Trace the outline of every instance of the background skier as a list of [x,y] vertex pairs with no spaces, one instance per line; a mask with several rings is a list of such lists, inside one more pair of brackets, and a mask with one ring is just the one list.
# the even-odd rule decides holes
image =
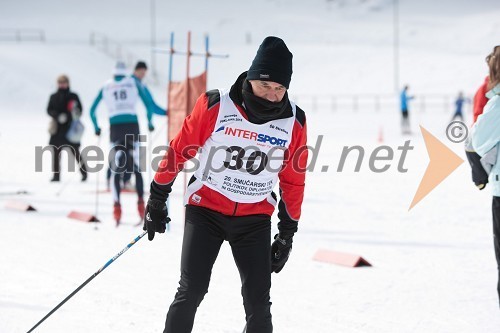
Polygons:
[[402,129],[402,133],[405,134],[411,134],[411,131],[409,119],[409,103],[407,103],[415,97],[413,96],[409,96],[408,94],[409,86],[405,85],[400,95],[400,105],[402,117],[401,123]]
[[[148,70],[147,65],[144,61],[138,61],[134,69],[132,76],[132,78],[136,80],[136,83],[142,87],[143,93],[145,97],[149,102],[150,107],[153,113],[160,115],[166,115],[166,110],[157,105],[154,100],[151,93],[144,82]],[[123,175],[123,188],[125,189],[129,188],[132,173],[126,171]],[[112,173],[110,168],[108,168],[107,173],[107,184],[108,190],[110,187],[110,181]],[[133,167],[131,159],[126,161],[129,163],[129,168]]]
[[461,121],[465,120],[464,119],[463,111],[463,107],[466,102],[469,102],[469,100],[464,97],[463,92],[459,91],[458,95],[455,100],[455,110],[453,115],[451,121],[453,121],[458,118]]
[[124,149],[116,149],[115,161],[110,161],[110,166],[113,174],[112,189],[114,205],[113,206],[113,216],[118,226],[120,222],[122,214],[120,199],[122,176],[125,172],[134,172],[136,181],[136,189],[138,197],[137,206],[138,213],[141,218],[144,218],[143,181],[139,164],[138,148],[139,144],[139,124],[137,114],[135,107],[137,101],[140,97],[147,109],[147,118],[149,131],[153,131],[154,127],[152,123],[152,105],[150,100],[144,93],[142,86],[133,77],[127,76],[126,65],[122,62],[117,62],[114,73],[114,77],[105,84],[94,101],[90,111],[90,115],[93,122],[96,135],[100,136],[101,130],[97,122],[96,109],[103,98],[108,108],[110,127],[110,141],[113,147],[127,147]]

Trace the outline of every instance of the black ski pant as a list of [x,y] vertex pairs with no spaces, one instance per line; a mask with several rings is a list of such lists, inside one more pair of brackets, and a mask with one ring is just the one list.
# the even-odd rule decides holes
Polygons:
[[[52,146],[53,152],[53,166],[52,170],[54,174],[54,179],[59,179],[60,175],[60,155],[63,150],[69,151],[74,157],[79,165],[79,169],[82,175],[83,176],[87,174],[87,170],[85,162],[81,157],[79,149],[79,145],[69,144],[65,144],[60,146]],[[68,157],[69,159],[69,154]]]
[[140,168],[140,155],[134,153],[134,148],[141,141],[140,137],[139,124],[135,122],[133,123],[129,123],[111,124],[110,129],[110,141],[113,145],[113,149],[115,153],[114,160],[109,160],[110,164],[109,168],[111,171],[110,177],[113,196],[114,201],[120,203],[121,183],[122,180],[130,180],[132,172],[135,176],[136,182],[136,190],[139,199],[142,199],[144,191],[143,186],[143,180]]
[[401,126],[403,131],[406,131],[410,129],[409,116],[409,112],[407,109],[403,109],[402,112]]
[[241,278],[243,302],[246,315],[247,327],[247,333],[271,333],[273,329],[270,310],[271,265],[270,261],[271,225],[269,215],[254,215],[239,217],[228,216],[205,208],[188,205],[186,209],[186,217],[181,260],[181,276],[178,290],[168,312],[165,325],[164,333],[188,333],[192,331],[196,311],[208,290],[212,268],[224,240],[228,241]]
[[[130,181],[131,179],[132,173],[130,172],[124,172],[123,175],[123,182],[125,183]],[[109,165],[106,174],[106,181],[109,183],[112,175],[112,171]],[[132,168],[132,166],[128,165],[128,168]],[[128,161],[131,159],[127,160],[127,163],[129,163]]]
[[496,257],[498,272],[498,279],[497,290],[499,298],[500,303],[500,197],[495,197],[494,195],[492,204],[493,222],[494,247]]
[[[112,171],[112,181],[111,185],[114,202],[120,203],[121,185],[122,180],[126,180],[125,175],[129,174],[128,178],[130,181],[130,176],[133,172],[135,176],[135,181],[136,191],[139,199],[142,199],[144,194],[144,188],[142,175],[138,163],[140,161],[135,161],[133,148],[127,148],[123,142],[116,142],[114,147],[120,149],[116,149],[114,160],[110,160],[110,168]],[[128,145],[133,147],[134,143]]]

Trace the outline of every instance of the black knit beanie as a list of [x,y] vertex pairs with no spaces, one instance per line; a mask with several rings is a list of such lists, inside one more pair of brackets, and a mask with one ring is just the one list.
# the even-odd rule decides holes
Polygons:
[[277,37],[269,36],[271,37],[266,37],[260,46],[249,70],[248,69],[247,80],[253,80],[272,81],[282,85],[288,89],[290,84],[292,72],[292,54],[288,49],[283,40]]

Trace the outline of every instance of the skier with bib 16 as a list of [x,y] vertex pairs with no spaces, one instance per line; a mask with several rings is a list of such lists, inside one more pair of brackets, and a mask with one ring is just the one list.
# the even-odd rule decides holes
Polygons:
[[127,172],[136,174],[136,191],[138,196],[137,207],[140,218],[144,218],[145,209],[143,198],[144,190],[139,158],[140,134],[138,117],[135,106],[139,98],[144,103],[147,113],[148,128],[150,132],[155,129],[152,122],[153,108],[153,102],[151,96],[145,93],[143,85],[134,78],[129,76],[124,62],[118,61],[114,68],[113,79],[107,81],[98,94],[92,105],[90,112],[96,135],[100,137],[101,129],[98,124],[96,113],[100,101],[104,100],[108,110],[110,129],[109,137],[115,157],[109,160],[112,173],[113,214],[117,227],[121,223],[122,211],[120,196],[122,187],[123,174]]
[[[260,46],[249,70],[241,74],[229,90],[211,90],[199,97],[191,114],[186,118],[180,131],[172,141],[151,184],[144,225],[150,241],[154,238],[155,232],[163,233],[170,218],[165,204],[175,178],[186,161],[194,157],[200,147],[199,166],[190,180],[185,195],[186,212],[179,287],[167,315],[164,333],[191,333],[196,311],[208,289],[212,268],[223,241],[229,241],[242,283],[242,293],[248,333],[269,333],[273,331],[270,308],[271,272],[280,272],[288,259],[300,216],[304,190],[307,159],[305,113],[289,99],[287,92],[292,76],[292,55],[283,41],[276,37],[267,37]],[[271,216],[278,204],[279,231],[271,246]],[[273,189],[278,180],[280,196],[279,204]]]

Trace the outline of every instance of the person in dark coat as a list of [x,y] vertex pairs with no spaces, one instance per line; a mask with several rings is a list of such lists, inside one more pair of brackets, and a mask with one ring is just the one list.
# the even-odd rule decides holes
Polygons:
[[82,181],[87,180],[87,169],[85,163],[81,157],[79,149],[80,143],[71,142],[67,139],[67,135],[72,123],[73,119],[79,117],[82,112],[82,106],[78,95],[70,90],[69,83],[69,78],[65,75],[60,75],[57,79],[58,90],[50,96],[47,111],[48,115],[52,118],[49,127],[50,138],[49,145],[53,146],[53,175],[52,182],[56,182],[60,181],[60,155],[64,147],[73,155],[80,166],[80,171],[82,175]]

